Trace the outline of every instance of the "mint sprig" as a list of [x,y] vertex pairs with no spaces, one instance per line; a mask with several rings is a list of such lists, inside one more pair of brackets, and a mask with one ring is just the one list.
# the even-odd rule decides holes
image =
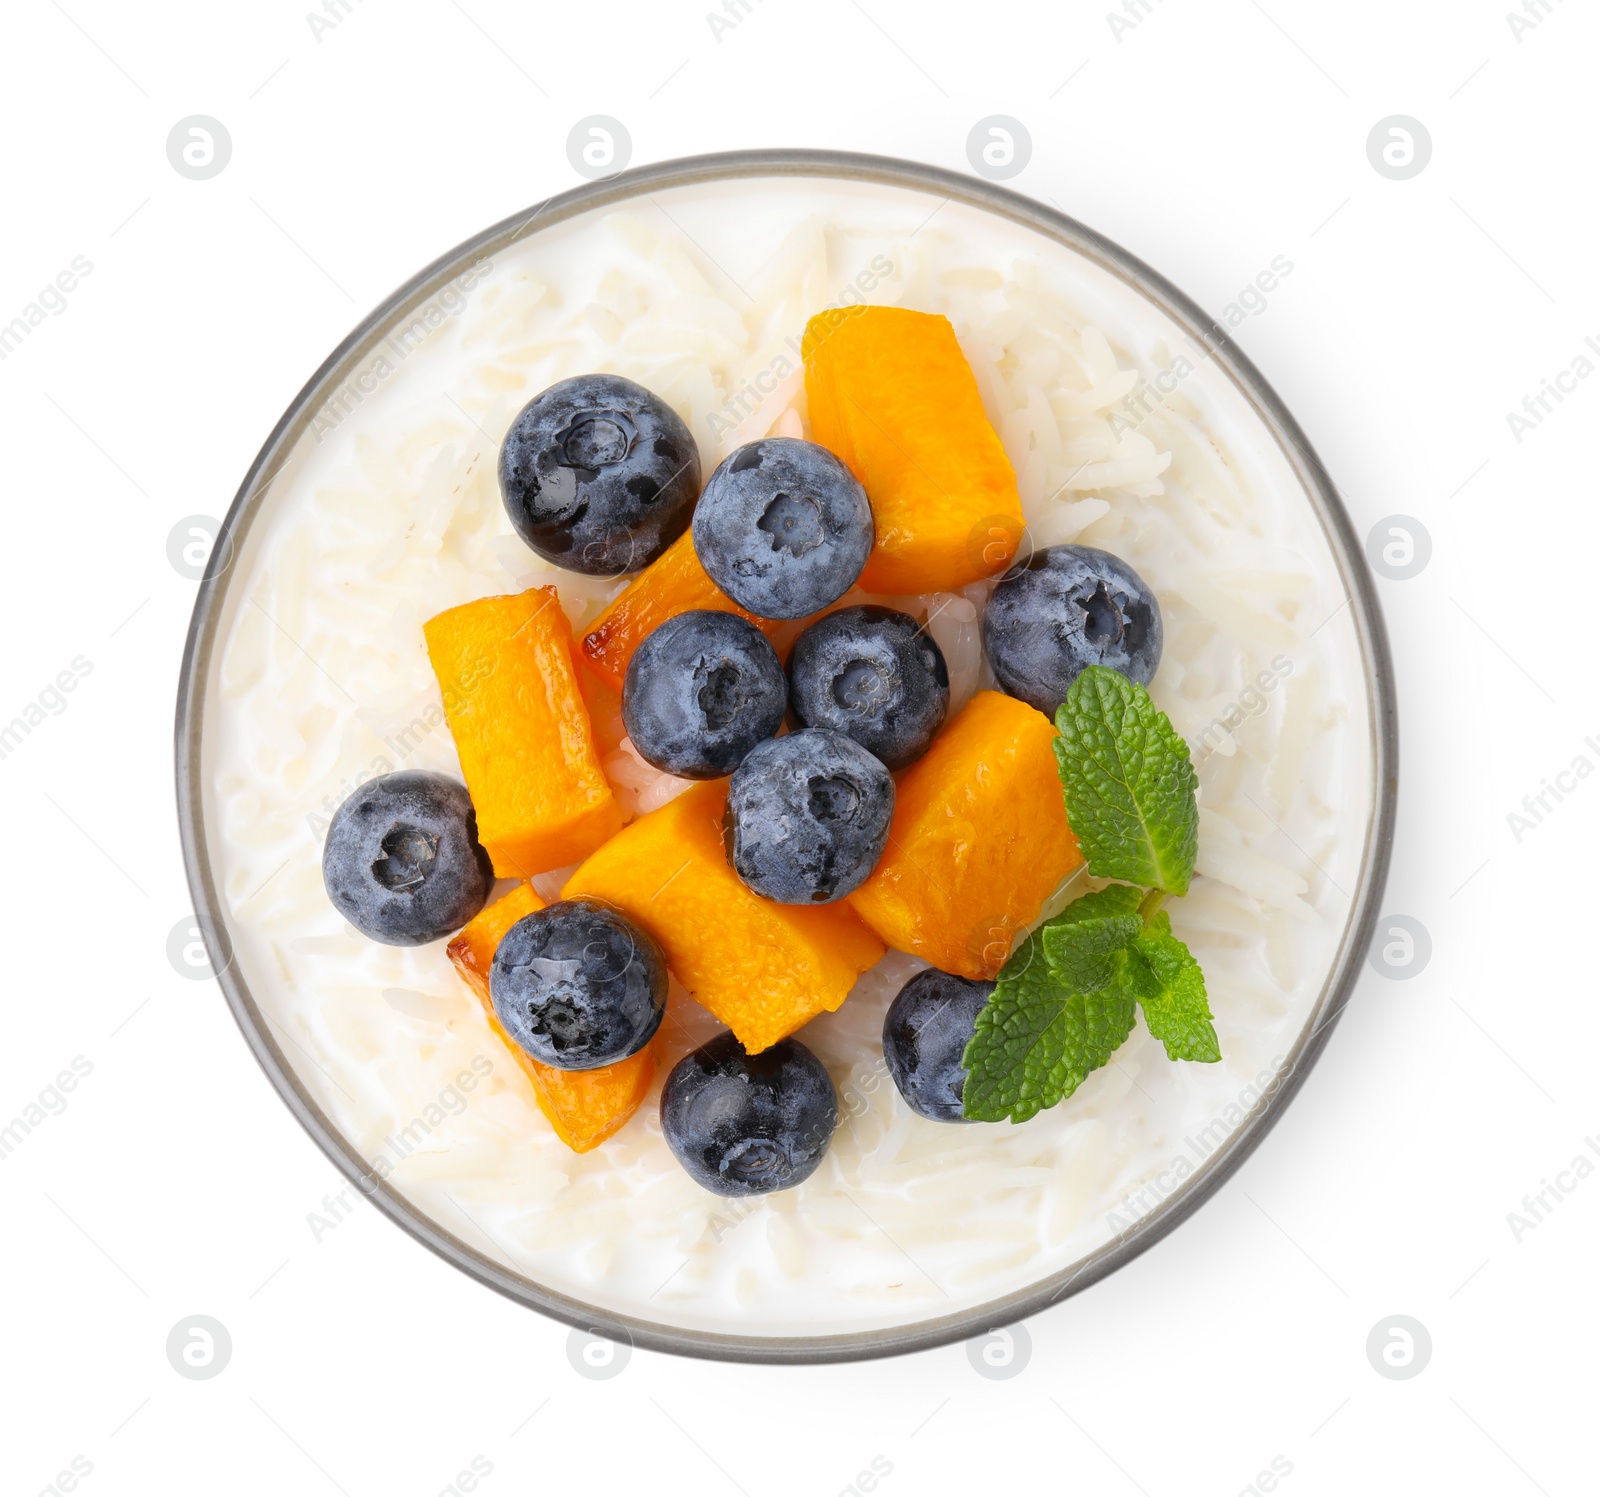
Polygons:
[[1203,971],[1184,943],[1172,934],[1167,913],[1161,910],[1149,928],[1142,932],[1126,955],[1137,999],[1151,1034],[1164,1044],[1169,1060],[1212,1062],[1220,1060],[1220,1049],[1209,1008]]
[[1091,666],[1078,675],[1056,715],[1056,755],[1066,797],[1069,822],[1093,877],[1115,879],[1181,897],[1188,892],[1198,844],[1197,779],[1186,744],[1143,687],[1105,667]]
[[973,1120],[1022,1122],[1071,1095],[1090,1073],[1106,1064],[1134,1027],[1136,1007],[1171,1060],[1215,1061],[1221,1058],[1201,968],[1174,933],[1162,902],[1189,889],[1198,845],[1197,779],[1185,744],[1142,687],[1109,669],[1091,666],[1078,677],[1057,715],[1057,757],[1069,821],[1092,876],[1122,881],[1081,897],[1030,934],[1003,967],[964,1054],[963,1116]]
[[[979,1013],[974,1035],[964,1055],[963,1116],[974,1119],[1023,1121],[1068,1096],[1094,1070],[1104,1065],[1132,1031],[1135,1002],[1118,979],[1119,962],[1143,926],[1137,914],[1111,906],[1102,913],[1081,910],[1072,921],[1060,917],[1030,934],[1002,971],[993,994]],[[1103,897],[1091,894],[1076,904],[1083,905]]]

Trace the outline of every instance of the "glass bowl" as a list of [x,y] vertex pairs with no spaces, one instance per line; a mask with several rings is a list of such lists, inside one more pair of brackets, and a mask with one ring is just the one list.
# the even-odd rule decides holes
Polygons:
[[[1178,1226],[1220,1187],[1278,1120],[1313,1066],[1356,982],[1379,911],[1395,820],[1397,737],[1392,669],[1382,619],[1357,538],[1330,478],[1281,400],[1220,326],[1171,284],[1123,249],[1068,217],[995,184],[924,165],[872,156],[805,150],[763,150],[685,158],[626,171],[557,195],[474,236],[420,272],[362,320],[304,387],[268,437],[231,506],[201,582],[182,664],[176,727],[176,772],[181,835],[198,920],[224,995],[250,1047],[285,1103],[337,1167],[387,1216],[450,1263],[503,1294],[576,1327],[672,1353],[769,1363],[820,1362],[895,1354],[971,1337],[1034,1313],[1112,1273]],[[1101,1242],[1033,1279],[975,1303],[970,1295],[954,1309],[811,1334],[801,1305],[775,1334],[742,1334],[724,1324],[698,1326],[601,1302],[523,1271],[483,1233],[459,1229],[375,1168],[333,1115],[327,1073],[264,999],[277,980],[252,935],[248,900],[224,896],[230,848],[217,809],[219,695],[229,628],[247,603],[243,581],[274,515],[299,493],[296,484],[328,430],[355,412],[439,309],[486,262],[528,263],[567,226],[648,202],[655,209],[720,199],[758,211],[762,195],[811,192],[920,203],[931,218],[953,205],[968,224],[981,219],[1081,268],[1086,280],[1133,296],[1174,345],[1197,354],[1197,383],[1245,413],[1260,461],[1307,505],[1345,600],[1324,620],[1348,640],[1354,687],[1350,751],[1366,790],[1346,809],[1341,855],[1353,876],[1326,973],[1270,1073],[1259,1075],[1248,1102],[1176,1181],[1162,1179],[1108,1218]]]

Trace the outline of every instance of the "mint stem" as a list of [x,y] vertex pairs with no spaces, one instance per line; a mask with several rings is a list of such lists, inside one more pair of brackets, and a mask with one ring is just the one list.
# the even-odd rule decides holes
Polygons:
[[1140,902],[1137,912],[1147,929],[1169,896],[1165,891],[1158,889],[1149,889]]

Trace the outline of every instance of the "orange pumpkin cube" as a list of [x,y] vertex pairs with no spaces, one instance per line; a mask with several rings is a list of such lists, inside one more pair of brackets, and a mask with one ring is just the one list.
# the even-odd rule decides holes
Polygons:
[[586,665],[576,654],[578,683],[589,717],[596,750],[602,761],[618,750],[627,732],[622,718],[620,692]]
[[873,512],[877,539],[859,581],[867,591],[902,595],[954,589],[1004,569],[1016,551],[1025,526],[1014,471],[999,438],[986,416],[974,376],[946,317],[901,308],[864,306],[833,309],[809,319],[802,343],[812,439],[834,451],[865,487]]
[[765,1050],[820,1013],[840,1007],[860,974],[881,959],[885,947],[843,903],[806,907],[775,903],[758,897],[742,883],[727,861],[721,825],[728,781],[703,781],[664,806],[635,821],[578,867],[562,891],[564,898],[589,898],[611,905],[634,920],[661,944],[671,971],[694,998],[731,1029],[749,1052]]
[[717,587],[696,558],[691,533],[687,531],[631,582],[625,590],[604,609],[583,639],[581,649],[591,670],[620,692],[630,659],[645,637],[667,619],[691,610],[729,611],[751,622],[770,639],[775,639],[789,621],[761,619],[745,611]]
[[530,885],[522,884],[474,918],[447,946],[448,957],[484,1007],[491,1029],[506,1046],[531,1082],[537,1103],[563,1142],[576,1152],[587,1152],[617,1132],[636,1110],[648,1092],[659,1064],[661,1044],[660,1034],[640,1052],[610,1066],[584,1071],[566,1071],[545,1065],[523,1051],[507,1034],[493,1007],[488,980],[494,952],[506,932],[523,917],[545,907]]
[[623,816],[600,766],[587,708],[577,680],[570,626],[555,588],[546,586],[515,595],[490,597],[450,609],[423,625],[430,658],[441,687],[445,711],[476,812],[480,837],[500,877],[526,877],[580,860],[622,826]]
[[516,888],[483,909],[447,944],[447,955],[464,981],[485,1006],[493,1020],[494,1012],[490,998],[490,974],[493,956],[502,938],[517,921],[544,908],[545,903],[528,883],[519,883]]
[[926,752],[900,776],[887,849],[872,875],[846,901],[888,945],[922,958],[945,971],[972,979],[992,979],[1006,960],[1016,933],[1034,921],[1045,901],[1084,860],[1068,825],[1053,745],[1057,730],[1040,711],[1010,696],[986,690],[976,695]]

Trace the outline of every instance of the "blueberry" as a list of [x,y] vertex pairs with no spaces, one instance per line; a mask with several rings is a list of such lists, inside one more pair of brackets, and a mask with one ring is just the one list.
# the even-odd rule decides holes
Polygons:
[[692,532],[697,558],[716,584],[746,610],[765,619],[801,618],[833,603],[853,586],[873,547],[873,515],[864,488],[837,457],[820,445],[790,438],[769,438],[737,448],[710,476],[694,514]]
[[884,850],[894,809],[895,784],[883,763],[853,740],[826,729],[805,729],[756,745],[733,774],[724,813],[724,838],[730,863],[746,885],[762,897],[786,904],[829,903],[845,896],[866,880]]
[[511,1038],[534,1059],[561,1070],[588,1070],[612,1064],[640,1051],[656,1033],[665,1009],[669,981],[664,956],[655,941],[626,918],[602,905],[584,900],[562,900],[517,921],[500,941],[491,964],[490,985],[495,1012]]
[[479,843],[474,809],[465,787],[444,775],[426,771],[399,771],[363,783],[334,813],[322,853],[325,891],[341,914],[366,936],[388,945],[411,946],[432,942],[459,929],[482,909],[495,881],[489,856]]
[[1161,614],[1154,594],[1127,563],[1109,553],[1089,547],[1059,545],[1040,550],[1008,571],[999,581],[985,609],[982,633],[988,661],[1003,690],[1053,717],[1076,677],[1089,665],[1109,666],[1141,685],[1149,684],[1160,662],[1163,635]]
[[697,1184],[719,1195],[737,1197],[757,1195],[798,1185],[814,1172],[826,1151],[838,1119],[838,1099],[829,1075],[817,1057],[800,1042],[788,1038],[753,1056],[746,1053],[731,1032],[724,1032],[678,1062],[663,1085],[659,1108],[667,1145]]
[[666,773],[689,778],[714,778],[730,774],[757,743],[772,736],[781,725],[787,705],[787,685],[781,664],[771,644],[751,622],[733,613],[694,609],[672,617],[652,631],[633,654],[625,676],[622,703],[623,721],[635,749],[647,762]]
[[535,552],[563,568],[587,574],[611,576],[645,567],[686,530],[700,486],[698,449],[686,424],[666,402],[632,381],[615,375],[593,374],[561,380],[528,403],[511,424],[500,453],[499,478],[504,504],[514,529]]
[[882,1037],[884,1057],[891,1076],[907,1105],[920,1116],[940,1122],[962,1122],[962,1093],[967,1073],[962,1065],[963,1052],[974,1033],[976,1019],[996,984],[968,980],[931,968],[918,973],[903,986],[886,1013]]
[[830,729],[852,738],[894,770],[903,768],[924,753],[945,719],[949,702],[948,673],[941,649],[910,615],[875,605],[858,605],[828,614],[802,632],[794,646],[789,669],[791,705],[800,721],[809,727]]

